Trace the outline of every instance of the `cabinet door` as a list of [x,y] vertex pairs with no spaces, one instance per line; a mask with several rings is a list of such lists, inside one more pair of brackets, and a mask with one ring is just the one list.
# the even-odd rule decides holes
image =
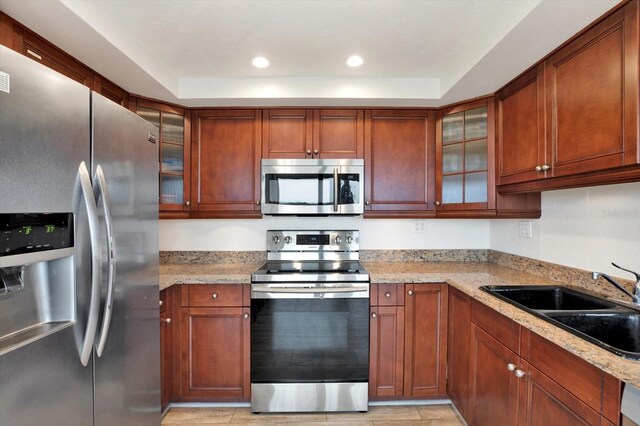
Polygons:
[[493,97],[445,109],[438,112],[436,123],[436,209],[439,213],[464,210],[485,210],[495,207],[495,187],[494,156],[489,154],[494,152],[494,106]]
[[186,211],[190,209],[190,116],[188,111],[178,107],[151,101],[137,99],[135,109],[137,114],[160,129],[159,140],[159,197],[161,217],[170,217],[174,213]]
[[447,392],[456,407],[463,417],[467,418],[469,391],[469,355],[471,320],[471,301],[470,297],[452,287],[449,287],[448,302],[448,331],[447,354]]
[[260,175],[261,129],[262,122],[260,110],[199,110],[194,113],[193,125],[192,162],[192,187],[194,195],[192,199],[192,211],[205,213],[203,216],[216,217],[258,217],[260,213]]
[[172,397],[173,379],[172,369],[173,359],[172,355],[173,341],[172,337],[174,324],[169,310],[166,310],[160,314],[160,354],[161,376],[161,408],[163,412],[170,402]]
[[435,115],[433,111],[417,110],[366,110],[365,118],[365,216],[400,216],[425,215],[429,210],[433,215],[433,201],[435,186],[435,162],[434,125]]
[[547,106],[547,148],[552,157],[547,159],[553,176],[563,176],[612,168],[637,163],[637,123],[638,109],[637,102],[638,80],[638,36],[636,12],[637,2],[630,2],[579,37],[545,61],[546,102]]
[[268,109],[264,111],[263,124],[263,133],[262,158],[312,158],[313,115],[312,110],[300,109]]
[[370,365],[369,394],[371,399],[392,399],[402,396],[403,392],[404,346],[404,307],[391,307],[373,306],[370,313]]
[[447,343],[447,284],[412,284],[405,286],[405,358],[404,381],[404,396],[410,398],[446,396],[446,365]]
[[182,308],[182,372],[183,396],[192,401],[244,401],[250,398],[250,343],[249,339],[250,325],[250,308]]
[[529,181],[544,178],[544,173],[540,168],[545,162],[544,67],[540,65],[515,81],[497,94],[498,110],[498,153],[499,185]]
[[314,110],[314,120],[313,153],[314,158],[327,158],[331,159],[354,158],[364,158],[364,110],[326,109]]
[[22,47],[19,51],[26,56],[68,77],[92,89],[94,82],[94,76],[91,70],[67,54],[28,30],[23,29]]
[[526,375],[520,379],[519,426],[576,425],[600,425],[600,415],[589,407],[574,395],[532,366],[522,360],[521,369]]
[[471,424],[482,426],[516,425],[518,404],[518,378],[508,368],[511,363],[513,369],[519,365],[519,357],[513,352],[475,325],[471,326],[470,357],[470,395],[469,404]]

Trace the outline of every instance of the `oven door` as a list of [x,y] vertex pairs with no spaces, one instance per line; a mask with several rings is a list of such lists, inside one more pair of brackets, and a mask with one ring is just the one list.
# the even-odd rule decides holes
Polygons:
[[322,383],[367,383],[369,371],[369,286],[365,283],[343,284],[296,284],[292,285],[262,284],[252,284],[251,317],[251,384]]

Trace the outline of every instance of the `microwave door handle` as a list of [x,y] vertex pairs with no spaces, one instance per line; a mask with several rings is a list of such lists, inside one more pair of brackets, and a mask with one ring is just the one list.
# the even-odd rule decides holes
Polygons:
[[339,192],[339,181],[338,168],[334,168],[334,203],[333,208],[334,212],[338,212],[338,208]]

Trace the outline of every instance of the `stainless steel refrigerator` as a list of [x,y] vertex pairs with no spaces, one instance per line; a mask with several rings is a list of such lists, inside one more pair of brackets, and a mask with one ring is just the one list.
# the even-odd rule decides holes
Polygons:
[[71,80],[0,45],[0,425],[156,425],[160,423],[159,299],[158,282],[158,161],[157,128],[131,112]]

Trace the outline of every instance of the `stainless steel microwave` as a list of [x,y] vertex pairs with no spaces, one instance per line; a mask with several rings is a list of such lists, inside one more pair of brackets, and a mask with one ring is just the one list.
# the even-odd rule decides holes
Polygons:
[[268,215],[358,215],[363,213],[364,179],[364,159],[343,159],[339,160],[319,159],[263,159],[261,165],[261,213]]

